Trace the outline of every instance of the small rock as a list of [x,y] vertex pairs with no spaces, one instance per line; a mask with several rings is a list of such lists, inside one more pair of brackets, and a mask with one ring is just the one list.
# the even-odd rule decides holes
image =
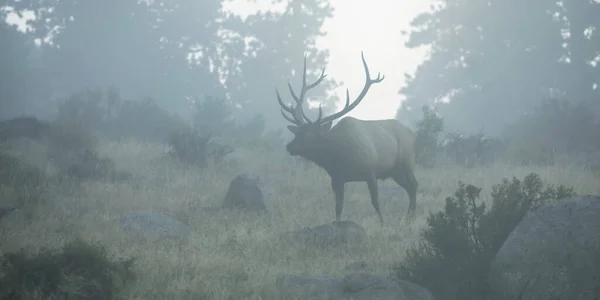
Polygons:
[[260,187],[260,181],[259,176],[247,174],[242,174],[235,177],[230,184],[223,203],[222,208],[229,209],[237,209],[245,211],[266,211],[267,209],[263,193]]
[[189,232],[188,226],[171,217],[151,212],[131,212],[121,216],[121,225],[123,229],[136,231],[145,236],[178,237],[185,235]]

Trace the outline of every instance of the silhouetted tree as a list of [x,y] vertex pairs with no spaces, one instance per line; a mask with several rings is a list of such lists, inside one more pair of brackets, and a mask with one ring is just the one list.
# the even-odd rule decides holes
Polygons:
[[[42,67],[53,92],[59,92],[64,96],[89,88],[107,88],[115,85],[126,98],[152,97],[164,106],[176,109],[180,113],[189,115],[192,99],[208,96],[222,98],[242,108],[235,113],[250,117],[258,113],[264,114],[268,122],[274,120],[281,122],[274,95],[275,84],[284,88],[288,77],[295,87],[300,85],[299,73],[304,54],[308,54],[308,66],[310,76],[327,65],[327,52],[315,49],[315,39],[324,34],[321,29],[324,20],[333,14],[327,0],[294,1],[286,0],[284,12],[259,12],[245,19],[224,13],[221,0],[195,1],[191,0],[139,1],[7,0],[6,5],[34,11],[38,17],[29,23],[36,30],[28,35],[41,40],[52,35],[43,46]],[[310,95],[314,99],[327,100],[327,92],[334,84],[329,79]],[[325,101],[324,109],[333,101]],[[274,5],[283,1],[273,0]],[[57,25],[61,30],[52,31]]]
[[430,46],[430,56],[417,70],[413,78],[409,76],[407,85],[399,92],[407,97],[397,115],[404,120],[414,120],[418,114],[414,111],[427,104],[436,104],[450,128],[464,130],[484,128],[487,132],[499,132],[505,122],[512,121],[539,103],[542,97],[558,93],[565,94],[567,99],[584,101],[599,96],[599,89],[593,89],[594,83],[600,82],[599,69],[588,64],[598,53],[600,46],[598,32],[590,28],[598,28],[600,5],[597,1],[541,1],[525,2],[512,0],[506,1],[471,1],[443,0],[436,3],[432,12],[421,14],[412,21],[413,28],[406,44],[409,48]]
[[[168,1],[157,2],[121,1],[114,0],[100,1],[82,1],[66,0],[52,2],[44,1],[28,1],[28,8],[45,17],[32,22],[37,37],[43,37],[48,33],[43,30],[49,27],[59,26],[63,27],[43,49],[43,69],[53,83],[53,89],[64,94],[69,94],[91,87],[107,88],[116,85],[125,95],[142,96],[151,96],[162,101],[167,100],[170,107],[182,112],[187,110],[187,97],[201,91],[208,94],[223,94],[217,74],[212,73],[207,63],[190,68],[187,57],[190,44],[180,45],[186,36],[193,43],[211,45],[217,42],[216,32],[219,26],[207,26],[213,23],[220,9],[220,0],[202,1],[202,6],[189,7],[194,1],[180,1],[176,4]],[[189,9],[196,13],[192,19]],[[52,12],[47,12],[47,7],[53,7]],[[205,53],[214,48],[207,47]]]
[[[307,55],[307,81],[314,81],[327,64],[328,54],[326,50],[317,49],[315,43],[317,38],[325,34],[321,28],[326,18],[332,17],[334,11],[327,0],[316,0],[302,1],[284,0],[285,8],[282,12],[260,12],[245,19],[231,19],[226,27],[231,31],[225,40],[230,56],[238,59],[223,61],[228,65],[229,77],[226,83],[227,90],[231,99],[242,106],[243,113],[248,117],[258,112],[265,116],[267,125],[281,127],[284,121],[280,114],[275,95],[275,87],[286,89],[288,79],[293,88],[299,91],[301,84],[301,78],[304,56]],[[327,78],[307,96],[311,100],[317,100],[323,103],[324,112],[332,108],[336,99],[328,97],[327,92],[337,85],[333,80]],[[284,96],[284,102],[293,100]],[[273,3],[282,2],[274,0]]]
[[[32,50],[34,46],[31,40],[24,34],[17,31],[15,27],[9,25],[4,22],[0,22],[0,54],[0,119],[12,117],[27,108],[27,102],[39,95],[38,90],[40,82],[37,81],[38,75],[34,67],[30,62]],[[4,15],[0,12],[0,19],[4,19]]]

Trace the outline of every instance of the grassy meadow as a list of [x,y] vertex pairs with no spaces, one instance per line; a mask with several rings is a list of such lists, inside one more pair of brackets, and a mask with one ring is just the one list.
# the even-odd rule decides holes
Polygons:
[[[455,192],[459,180],[483,188],[484,201],[488,199],[492,186],[501,182],[502,178],[521,177],[536,171],[546,183],[570,185],[580,194],[600,194],[600,184],[590,171],[571,165],[544,167],[522,167],[499,163],[489,166],[470,169],[452,166],[429,169],[418,167],[416,172],[420,185],[417,202],[417,220],[408,226],[403,221],[408,205],[408,196],[391,180],[379,182],[384,224],[382,228],[372,207],[365,183],[346,184],[346,199],[342,219],[354,221],[364,227],[367,233],[367,242],[359,247],[322,249],[300,248],[278,242],[278,236],[283,232],[331,222],[335,217],[333,196],[329,178],[324,171],[292,160],[283,148],[262,153],[250,150],[236,152],[224,164],[201,169],[182,165],[166,158],[167,146],[142,143],[132,140],[99,143],[98,154],[114,160],[118,169],[131,172],[134,178],[125,182],[88,181],[74,186],[72,192],[62,196],[48,195],[52,199],[28,208],[27,216],[19,214],[1,222],[0,254],[24,248],[34,252],[42,247],[59,248],[67,241],[77,237],[105,245],[112,255],[119,258],[136,257],[134,268],[138,281],[122,296],[128,299],[279,299],[274,284],[277,274],[293,274],[342,276],[354,270],[353,266],[362,265],[379,274],[389,274],[393,265],[403,259],[406,250],[419,241],[420,230],[425,226],[427,216],[443,207],[445,198]],[[216,212],[208,208],[220,205],[232,178],[243,171],[260,175],[265,196],[272,213],[268,215],[245,214],[237,212]],[[156,239],[142,239],[122,230],[118,221],[121,214],[130,211],[153,211],[174,217],[189,225],[191,232],[184,240]],[[21,158],[39,166],[49,174],[53,172],[52,165],[44,160],[42,146],[38,152],[33,146],[20,153]]]

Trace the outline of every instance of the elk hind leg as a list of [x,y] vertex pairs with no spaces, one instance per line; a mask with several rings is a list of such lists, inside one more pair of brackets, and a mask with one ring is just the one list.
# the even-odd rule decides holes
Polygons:
[[334,192],[335,197],[335,201],[336,221],[340,222],[341,218],[341,214],[343,209],[344,201],[344,182],[339,180],[336,180],[332,179],[332,188]]
[[383,219],[380,208],[378,198],[378,187],[377,180],[376,176],[373,176],[367,180],[367,184],[371,199],[372,204],[375,209],[377,214],[379,218],[380,224],[383,225]]
[[403,166],[399,166],[394,171],[392,175],[393,180],[399,185],[405,189],[409,197],[409,206],[407,214],[407,220],[414,220],[416,213],[416,199],[418,187],[418,182],[416,178],[412,169],[408,167]]

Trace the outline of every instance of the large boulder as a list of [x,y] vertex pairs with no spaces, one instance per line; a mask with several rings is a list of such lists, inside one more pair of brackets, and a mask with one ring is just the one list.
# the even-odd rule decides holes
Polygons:
[[359,244],[363,242],[366,237],[366,232],[360,225],[351,221],[334,221],[334,222],[313,227],[306,227],[293,231],[284,233],[282,237],[285,241],[298,243],[302,245],[307,245],[321,247],[336,246],[352,244]]
[[247,174],[240,174],[233,179],[230,184],[221,208],[255,212],[266,211],[267,209],[263,193],[261,189],[260,179],[257,175]]
[[413,283],[393,278],[379,276],[366,273],[356,273],[340,278],[307,276],[285,275],[279,276],[276,281],[276,286],[283,295],[290,298],[340,300],[433,300],[433,294],[426,289]]
[[491,263],[489,281],[492,298],[496,300],[513,299],[557,299],[598,299],[600,295],[600,197],[588,195],[586,196],[576,196],[559,200],[542,206],[528,214],[517,226],[509,236]]

